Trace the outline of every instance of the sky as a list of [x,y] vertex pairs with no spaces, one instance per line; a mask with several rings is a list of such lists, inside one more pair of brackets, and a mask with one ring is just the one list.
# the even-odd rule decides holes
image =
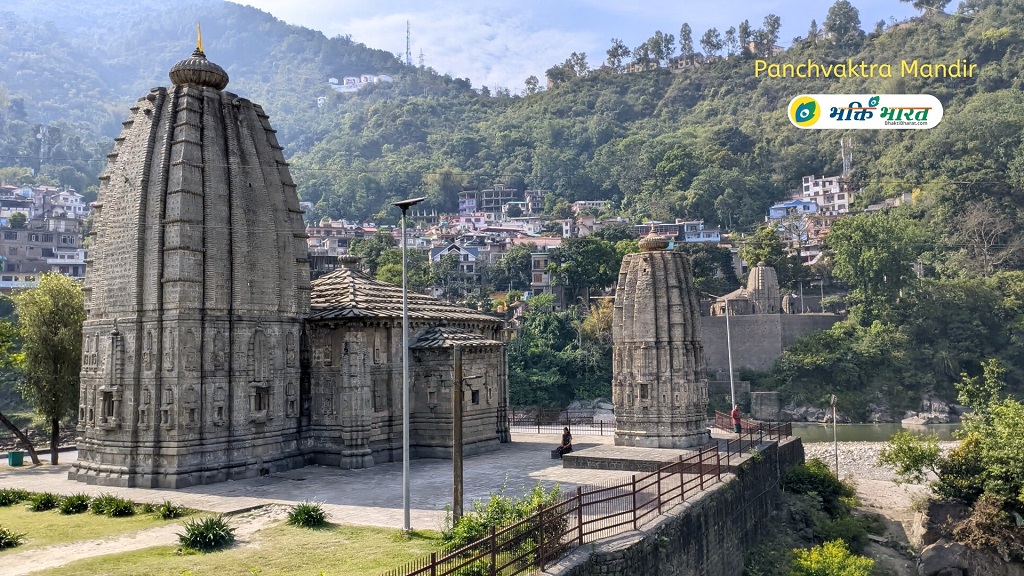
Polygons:
[[[404,56],[406,45],[406,21],[410,23],[413,63],[417,65],[422,50],[424,64],[442,74],[471,79],[474,87],[506,87],[517,93],[523,89],[525,79],[533,74],[543,80],[545,70],[564,61],[572,52],[586,52],[591,68],[601,65],[613,38],[620,39],[631,48],[639,45],[659,30],[677,36],[684,21],[691,26],[695,50],[700,50],[699,39],[707,29],[714,27],[721,32],[747,18],[753,28],[759,28],[765,16],[773,12],[781,18],[780,44],[788,47],[793,37],[806,35],[813,18],[821,27],[833,0],[519,0],[509,1],[373,0],[232,0],[265,11],[286,22],[320,31],[329,37],[345,35],[368,46]],[[909,3],[893,0],[849,0],[860,12],[862,27],[869,32],[879,20],[902,20],[918,14]]]

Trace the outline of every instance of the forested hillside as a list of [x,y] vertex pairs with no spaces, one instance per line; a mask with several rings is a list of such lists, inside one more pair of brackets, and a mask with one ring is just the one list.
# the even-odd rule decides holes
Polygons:
[[[302,197],[316,203],[315,215],[361,219],[377,215],[392,197],[426,193],[434,209],[453,210],[458,189],[503,183],[554,190],[556,199],[612,199],[626,214],[640,218],[696,217],[742,229],[761,221],[767,207],[807,174],[835,173],[840,169],[839,138],[852,140],[856,182],[865,188],[864,202],[917,187],[958,205],[967,199],[993,195],[1002,201],[1024,181],[1020,137],[1024,114],[1021,80],[1024,9],[1020,0],[969,0],[950,16],[934,13],[894,26],[878,26],[867,36],[857,26],[829,39],[795,39],[789,49],[769,62],[857,62],[898,64],[901,59],[944,64],[964,59],[979,66],[974,78],[900,78],[863,78],[771,78],[753,75],[755,55],[744,49],[726,58],[719,42],[718,59],[673,75],[665,68],[627,74],[600,65],[606,54],[582,56],[551,69],[558,85],[523,96],[473,92],[469,82],[404,65],[390,53],[284,23],[254,9],[218,0],[197,0],[172,6],[151,0],[123,3],[11,0],[0,9],[0,50],[9,57],[0,62],[0,166],[47,164],[45,171],[82,189],[101,169],[103,154],[131,102],[151,87],[167,83],[166,70],[194,47],[194,22],[203,21],[208,55],[232,75],[229,89],[264,104],[290,156]],[[817,92],[932,93],[942,101],[947,115],[938,129],[927,131],[800,131],[789,125],[784,107],[795,94]],[[374,86],[354,94],[336,94],[326,86],[327,78],[366,73],[391,73],[397,82]],[[825,23],[829,18],[824,7],[806,17]],[[736,16],[757,23],[764,15],[753,11]],[[316,106],[318,96],[330,97],[323,107]]]
[[[783,390],[790,401],[815,403],[836,388],[857,417],[868,417],[872,402],[898,416],[928,392],[951,400],[961,372],[979,374],[982,361],[995,357],[1005,364],[1011,390],[1024,387],[1024,236],[1020,216],[1024,203],[1024,0],[969,0],[941,12],[942,0],[914,3],[928,6],[922,16],[902,23],[863,23],[848,1],[807,9],[808,33],[773,55],[779,21],[751,7],[722,38],[718,31],[696,32],[705,55],[683,55],[697,63],[674,74],[662,66],[625,74],[630,58],[643,67],[672,55],[660,26],[679,31],[682,46],[687,27],[652,18],[652,38],[632,50],[610,39],[608,55],[574,53],[549,69],[550,87],[532,77],[522,92],[474,90],[471,81],[405,65],[388,52],[283,23],[258,10],[218,0],[127,3],[7,0],[0,10],[0,181],[68,185],[90,193],[129,106],[152,86],[168,84],[167,70],[194,49],[195,21],[202,21],[207,55],[231,74],[230,90],[264,105],[289,157],[301,197],[315,205],[310,216],[394,222],[393,198],[425,195],[428,209],[454,212],[460,190],[500,184],[549,190],[547,211],[565,215],[572,200],[613,200],[610,212],[636,219],[698,218],[736,232],[754,232],[770,206],[807,176],[839,173],[841,137],[850,147],[858,207],[909,191],[915,202],[889,215],[846,217],[827,239],[832,256],[816,274],[832,276],[850,288],[851,319],[789,350],[770,374],[757,376],[757,385]],[[787,120],[786,105],[796,94],[821,93],[930,93],[943,102],[943,123],[931,130],[830,131],[798,130]],[[553,345],[570,340],[579,317],[537,320],[534,340],[525,337],[514,351],[512,377],[534,391],[550,386],[542,401],[554,403],[606,390],[604,349]],[[774,78],[753,73],[758,58],[774,64],[815,62],[892,65],[893,78]],[[973,76],[956,78],[901,76],[901,60],[927,64],[976,64]],[[333,92],[327,79],[365,73],[388,73],[396,81],[373,85],[349,95]]]

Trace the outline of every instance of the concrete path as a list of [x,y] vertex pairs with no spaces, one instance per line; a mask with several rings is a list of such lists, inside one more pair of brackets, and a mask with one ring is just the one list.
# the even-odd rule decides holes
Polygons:
[[[179,489],[117,488],[94,486],[66,479],[77,452],[61,453],[59,465],[8,467],[5,461],[0,466],[0,487],[69,494],[81,492],[93,495],[113,493],[137,502],[161,502],[165,500],[196,509],[222,513],[235,512],[270,503],[292,504],[307,500],[321,502],[333,522],[402,528],[402,462],[388,463],[361,470],[344,470],[332,467],[312,466],[264,477]],[[630,474],[618,471],[563,469],[560,460],[550,458],[550,450],[560,443],[561,434],[513,434],[513,443],[501,445],[499,450],[466,458],[464,464],[465,505],[468,511],[475,499],[485,499],[504,485],[507,494],[518,496],[540,481],[546,486],[558,483],[565,493],[579,486],[607,486],[625,481]],[[452,469],[450,460],[416,459],[410,462],[411,522],[414,529],[437,529],[442,525],[445,505],[451,502]],[[613,442],[612,436],[581,436],[574,437],[574,447],[578,449]]]

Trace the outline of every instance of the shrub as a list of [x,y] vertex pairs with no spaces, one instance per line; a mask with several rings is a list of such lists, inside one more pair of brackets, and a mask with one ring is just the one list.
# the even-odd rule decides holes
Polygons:
[[82,513],[89,509],[90,502],[91,498],[85,494],[80,493],[62,497],[57,509],[63,514],[77,514]]
[[313,528],[321,526],[326,523],[326,514],[321,504],[307,501],[294,506],[289,512],[287,522],[291,525],[309,528]]
[[784,489],[794,494],[817,494],[821,499],[824,510],[831,516],[835,517],[845,513],[846,509],[840,498],[855,498],[855,492],[851,486],[843,484],[824,462],[818,459],[812,459],[804,464],[791,467],[787,471],[784,478]]
[[0,489],[0,506],[9,506],[16,503],[19,503],[28,499],[29,495],[27,491],[20,489],[6,489]]
[[130,516],[135,513],[135,507],[132,501],[108,493],[95,497],[92,501],[90,508],[94,514],[103,515],[110,517],[121,517]]
[[789,576],[870,576],[874,565],[873,560],[856,555],[850,552],[842,540],[833,540],[807,550],[794,550],[796,555]]
[[225,546],[234,541],[234,529],[230,527],[221,515],[205,517],[201,519],[194,519],[184,522],[185,532],[178,534],[179,542],[184,549],[202,552],[208,552]]
[[0,549],[14,548],[24,542],[25,534],[15,532],[7,528],[0,526]]
[[155,506],[150,505],[152,509],[150,512],[155,514],[160,518],[165,520],[178,518],[184,515],[188,512],[188,509],[182,506],[174,504],[167,500],[159,505]]
[[59,505],[61,498],[59,495],[48,492],[39,493],[31,494],[28,499],[28,508],[33,511],[42,511],[51,510],[55,508]]
[[936,495],[944,499],[957,500],[970,504],[978,500],[984,491],[985,473],[985,467],[982,460],[982,440],[977,434],[968,434],[955,449],[949,452],[946,457],[941,459],[938,465],[938,480],[932,484],[932,489]]

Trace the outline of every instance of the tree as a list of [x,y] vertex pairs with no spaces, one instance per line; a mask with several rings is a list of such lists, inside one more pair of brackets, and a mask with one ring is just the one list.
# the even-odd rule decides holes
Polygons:
[[27,217],[24,213],[20,212],[16,212],[12,214],[9,220],[10,226],[13,229],[22,229],[26,226]]
[[689,24],[684,22],[681,26],[679,40],[681,56],[691,61],[692,63],[692,56],[694,51],[691,28]]
[[726,30],[724,37],[724,44],[728,57],[738,53],[738,44],[736,27],[732,26]]
[[376,276],[379,264],[378,260],[384,252],[397,246],[398,242],[390,234],[380,231],[368,238],[359,239],[353,240],[349,251],[354,255],[359,256],[365,269],[369,271],[370,275]]
[[536,94],[539,90],[539,79],[534,75],[530,75],[525,81],[526,91],[527,95],[531,95]]
[[812,45],[816,44],[819,31],[817,23],[815,19],[812,19],[810,25],[807,38],[808,42]]
[[829,8],[824,24],[825,30],[831,34],[833,42],[838,45],[844,45],[860,39],[863,34],[860,25],[859,11],[847,0],[838,0]]
[[575,72],[564,64],[551,67],[545,73],[547,79],[551,86],[557,86],[569,81],[575,77]]
[[660,66],[663,61],[667,61],[674,52],[675,48],[674,46],[675,38],[673,35],[664,33],[660,31],[656,31],[654,35],[646,43],[650,50],[651,57],[655,64]]
[[[408,251],[407,256],[406,268],[409,291],[422,292],[430,285],[430,263],[426,256],[417,251]],[[378,280],[399,286],[402,284],[402,252],[400,248],[389,248],[380,254],[376,264],[376,272],[374,277]]]
[[589,71],[589,66],[587,60],[587,56],[585,52],[572,52],[570,56],[562,66],[565,66],[574,73],[576,77],[582,77],[587,75]]
[[825,245],[831,253],[834,275],[852,287],[862,301],[884,301],[893,302],[901,292],[915,277],[913,265],[927,246],[925,234],[917,221],[906,217],[895,210],[870,214],[862,214],[840,219],[834,224],[825,240]]
[[508,249],[497,265],[499,269],[508,279],[512,287],[524,290],[529,289],[531,282],[532,253],[538,250],[535,244],[517,244]]
[[751,28],[748,20],[744,20],[738,27],[738,38],[740,53],[744,55],[750,55],[750,50],[749,46],[751,35]]
[[899,0],[902,2],[907,3],[911,3],[914,8],[924,13],[931,10],[941,13],[948,4],[950,0]]
[[711,28],[705,32],[700,41],[701,45],[704,50],[706,55],[710,58],[714,57],[722,48],[722,42],[720,34],[716,28]]
[[635,63],[641,66],[645,69],[654,62],[654,60],[649,42],[645,42],[633,49],[634,63]]
[[771,56],[774,46],[778,43],[779,31],[781,24],[781,20],[778,15],[770,14],[765,17],[763,22],[761,54],[765,56]]
[[51,464],[58,464],[59,427],[61,419],[74,413],[78,405],[79,395],[79,376],[81,368],[82,328],[85,317],[83,293],[80,284],[68,277],[57,273],[48,273],[41,276],[38,286],[15,294],[14,299],[20,335],[23,341],[24,364],[26,375],[22,392],[38,413],[49,419],[51,427]]
[[794,280],[798,279],[802,266],[797,258],[793,257],[787,253],[786,245],[780,238],[775,229],[769,226],[761,228],[751,237],[742,244],[739,252],[740,256],[751,268],[763,261],[766,265],[774,268],[781,287],[790,286]]
[[959,262],[967,270],[986,277],[990,276],[999,269],[1016,264],[1024,252],[1024,238],[1017,232],[1014,221],[1009,218],[994,201],[989,198],[968,205],[954,223],[955,232],[953,238],[955,245],[961,246]]
[[625,59],[631,56],[632,52],[620,39],[612,38],[612,44],[607,53],[607,61],[608,65],[618,71],[622,71],[623,67],[623,63]]
[[596,292],[602,290],[613,283],[617,278],[621,262],[612,243],[588,236],[580,238],[571,238],[565,241],[562,246],[551,251],[551,260],[548,271],[552,274],[555,284],[565,286],[572,297],[577,297],[585,290]]

